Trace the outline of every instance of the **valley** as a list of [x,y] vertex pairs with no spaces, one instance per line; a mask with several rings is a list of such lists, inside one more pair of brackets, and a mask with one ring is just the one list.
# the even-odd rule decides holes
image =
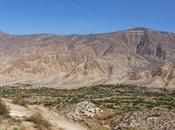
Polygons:
[[0,130],[174,130],[175,128],[175,51],[175,33],[163,32],[141,27],[131,29],[108,33],[81,35],[65,35],[43,34],[21,35],[14,35],[0,32],[0,93],[1,103],[0,114]]
[[175,23],[175,0],[70,0],[0,0],[0,130],[175,130]]
[[[13,103],[25,107],[36,105],[37,106],[41,106],[55,112],[69,120],[71,120],[76,123],[76,122],[83,125],[89,130],[120,130],[141,130],[139,129],[147,130],[164,130],[165,128],[154,124],[156,122],[150,122],[144,119],[150,116],[153,118],[157,118],[157,116],[166,115],[157,119],[157,123],[170,120],[175,121],[174,115],[175,109],[175,91],[171,91],[164,89],[151,89],[143,87],[139,87],[131,85],[101,85],[81,88],[73,90],[63,90],[48,88],[44,88],[30,89],[29,85],[22,84],[21,87],[18,83],[19,87],[13,86],[4,86],[0,88],[0,97],[2,98],[9,99]],[[87,104],[91,108],[86,111],[84,107],[81,106],[81,104]],[[173,129],[175,126],[170,122],[171,125],[166,127],[166,128]],[[135,124],[130,124],[129,119],[131,121],[135,120]],[[124,125],[124,121],[128,119],[128,123]],[[138,118],[132,119],[132,116],[136,116]],[[142,113],[146,117],[142,119]],[[124,116],[129,116],[131,119],[127,118]],[[140,118],[139,123],[136,119]],[[89,115],[84,113],[88,112]],[[77,104],[80,104],[79,108]]]

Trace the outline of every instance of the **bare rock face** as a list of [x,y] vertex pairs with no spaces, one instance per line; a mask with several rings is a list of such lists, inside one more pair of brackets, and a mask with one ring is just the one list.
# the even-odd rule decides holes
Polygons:
[[142,55],[146,55],[150,56],[157,57],[160,59],[164,59],[165,57],[165,53],[162,48],[161,45],[158,40],[151,41],[150,37],[149,39],[149,34],[146,33],[148,32],[144,32],[143,36],[142,36],[140,41],[138,45],[137,46],[137,53],[138,53]]
[[[31,84],[34,86],[62,88],[66,88],[70,89],[74,88],[99,84],[107,84],[126,83],[152,87],[160,87],[175,88],[174,82],[175,78],[174,74],[175,44],[175,34],[163,32],[159,32],[143,28],[137,28],[129,30],[104,34],[84,35],[72,35],[64,36],[44,34],[32,35],[11,35],[0,32],[0,84],[3,85],[18,83],[26,83]],[[168,69],[164,69],[167,63],[171,64]]]

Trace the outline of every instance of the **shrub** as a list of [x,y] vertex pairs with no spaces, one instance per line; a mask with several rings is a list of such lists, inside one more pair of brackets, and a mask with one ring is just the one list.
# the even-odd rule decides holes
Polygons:
[[4,102],[0,99],[0,115],[4,116],[8,116],[9,114],[9,109]]
[[16,98],[15,99],[14,98],[12,102],[15,104],[20,105],[26,107],[27,105],[27,103],[24,99]]
[[58,130],[66,130],[63,128],[58,128]]
[[30,121],[36,124],[36,127],[40,130],[46,129],[50,129],[51,125],[52,124],[48,123],[50,122],[43,118],[43,117],[40,113],[36,113],[34,114],[27,120]]

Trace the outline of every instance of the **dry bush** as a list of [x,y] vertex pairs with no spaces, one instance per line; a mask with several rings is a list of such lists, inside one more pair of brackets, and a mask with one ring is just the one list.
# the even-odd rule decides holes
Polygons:
[[34,114],[27,120],[30,121],[36,124],[36,127],[40,130],[45,130],[45,129],[49,130],[51,126],[51,124],[49,123],[50,122],[43,118],[43,117],[40,113],[36,113]]
[[19,129],[21,130],[36,130],[31,126],[24,126]]
[[4,116],[8,116],[9,114],[9,109],[7,105],[0,99],[0,115]]
[[110,128],[102,127],[97,127],[95,128],[90,129],[92,130],[112,130]]
[[28,105],[27,101],[23,100],[25,99],[16,98],[15,100],[14,98],[12,102],[15,104],[20,105],[26,107],[27,107],[27,103]]
[[0,115],[0,125],[2,123],[3,119],[2,115],[1,117]]

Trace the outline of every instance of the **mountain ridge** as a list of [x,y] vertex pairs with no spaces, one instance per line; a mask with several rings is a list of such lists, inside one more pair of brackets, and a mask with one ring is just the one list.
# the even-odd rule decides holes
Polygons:
[[33,35],[4,35],[4,33],[0,34],[0,63],[1,65],[0,70],[1,84],[27,83],[36,86],[60,88],[68,88],[68,89],[99,84],[117,84],[115,83],[133,84],[141,86],[164,88],[174,88],[175,78],[174,62],[175,52],[175,35],[151,30],[146,28],[139,27],[139,28],[130,29],[125,31],[121,31],[109,33],[82,35],[68,35],[66,36],[45,34]]
[[73,36],[77,35],[80,36],[95,35],[109,34],[112,33],[124,32],[129,31],[140,31],[138,30],[143,31],[150,31],[157,32],[165,34],[168,34],[175,35],[175,32],[163,31],[151,28],[145,27],[139,26],[141,27],[137,26],[139,27],[134,27],[127,29],[120,29],[116,31],[107,32],[95,33],[89,33],[85,34],[77,33],[64,34],[50,33],[43,32],[39,33],[35,33],[23,34],[15,34],[9,33],[2,31],[0,31],[0,34],[4,34],[14,36],[39,36],[41,35],[50,36],[48,35],[53,36]]

